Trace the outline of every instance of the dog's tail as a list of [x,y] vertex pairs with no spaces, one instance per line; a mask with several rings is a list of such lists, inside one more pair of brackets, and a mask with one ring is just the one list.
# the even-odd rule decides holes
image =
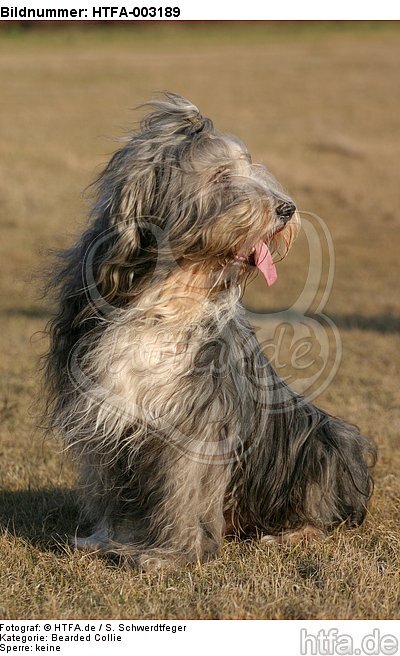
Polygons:
[[[247,372],[245,377],[248,394],[249,381],[254,389],[251,411],[253,430],[244,446],[241,467],[234,475],[230,489],[238,491],[239,506],[237,523],[243,527],[250,526],[262,532],[272,533],[309,524],[328,531],[343,523],[350,526],[360,524],[366,516],[367,503],[374,487],[370,471],[376,460],[376,450],[373,444],[361,434],[358,428],[320,409],[292,390],[279,376],[259,349],[256,357],[246,359]],[[257,344],[255,340],[252,349],[257,350]]]

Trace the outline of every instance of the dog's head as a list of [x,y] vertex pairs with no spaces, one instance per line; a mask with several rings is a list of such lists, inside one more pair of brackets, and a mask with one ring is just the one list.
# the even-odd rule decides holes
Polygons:
[[96,219],[104,231],[111,230],[109,244],[103,250],[99,270],[99,279],[111,299],[109,289],[129,295],[129,289],[156,271],[165,275],[178,266],[212,272],[225,282],[238,283],[257,265],[263,272],[270,285],[273,281],[274,269],[272,258],[282,258],[288,250],[298,229],[299,220],[294,203],[264,166],[253,163],[245,146],[237,138],[217,132],[210,119],[201,115],[197,108],[186,99],[168,92],[163,99],[147,103],[152,108],[142,121],[139,128],[113,156],[97,182],[98,199],[95,209]]

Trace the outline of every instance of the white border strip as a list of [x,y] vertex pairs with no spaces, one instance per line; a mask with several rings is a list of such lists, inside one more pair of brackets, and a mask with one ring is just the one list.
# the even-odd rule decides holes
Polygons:
[[7,620],[0,622],[0,653],[11,654],[18,652],[57,653],[63,656],[108,656],[112,653],[133,655],[142,653],[181,656],[204,654],[246,654],[250,652],[265,654],[303,655],[320,654],[328,655],[343,654],[361,656],[379,655],[394,656],[399,653],[400,635],[400,621],[357,620],[325,621],[278,620],[272,621],[233,621],[155,620],[148,621],[128,620],[63,620],[47,621]]
[[0,17],[1,21],[16,20],[60,20],[129,21],[144,20],[148,21],[161,20],[218,20],[238,20],[242,21],[259,20],[400,20],[400,3],[389,0],[381,0],[377,2],[371,0],[361,3],[356,0],[337,0],[333,3],[310,0],[300,3],[295,0],[287,0],[283,2],[262,2],[258,0],[248,0],[241,2],[230,0],[204,0],[200,2],[193,0],[162,0],[158,2],[151,0],[97,0],[88,2],[84,0],[0,0]]

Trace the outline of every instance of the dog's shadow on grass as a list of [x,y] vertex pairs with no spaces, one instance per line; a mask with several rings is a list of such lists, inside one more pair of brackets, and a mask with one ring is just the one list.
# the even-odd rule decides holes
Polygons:
[[[389,313],[377,315],[363,315],[359,313],[342,314],[326,313],[324,316],[334,323],[338,329],[367,331],[376,332],[384,334],[398,333],[400,330],[400,316]],[[275,320],[276,314],[282,314],[289,320],[301,322],[304,320],[304,315],[296,310],[284,308],[280,308],[262,311],[254,309],[249,302],[245,308],[252,313],[254,320]],[[308,316],[318,321],[320,315],[311,313]]]
[[13,535],[23,539],[39,549],[46,551],[62,551],[68,545],[70,536],[74,535],[77,531],[84,532],[86,528],[80,521],[76,491],[58,488],[45,488],[38,490],[0,491],[0,531],[7,531]]

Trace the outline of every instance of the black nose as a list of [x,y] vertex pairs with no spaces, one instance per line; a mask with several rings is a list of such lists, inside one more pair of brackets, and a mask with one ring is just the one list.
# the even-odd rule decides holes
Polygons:
[[279,217],[286,223],[290,220],[294,213],[295,213],[296,209],[295,205],[293,203],[285,202],[280,205],[276,208],[276,212]]

